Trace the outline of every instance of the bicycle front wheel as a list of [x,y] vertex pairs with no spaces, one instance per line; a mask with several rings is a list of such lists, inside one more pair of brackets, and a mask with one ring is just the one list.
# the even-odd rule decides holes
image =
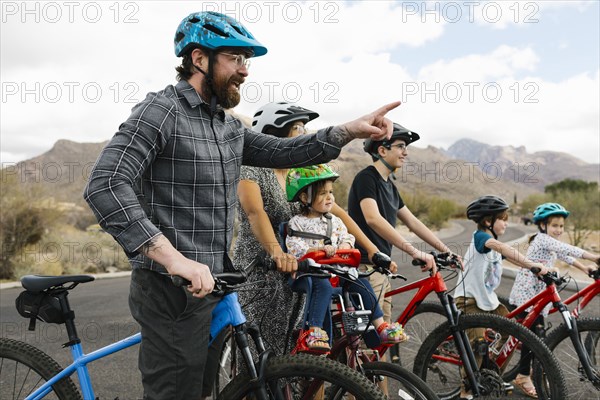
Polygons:
[[[412,317],[408,320],[403,328],[406,334],[410,336],[410,340],[401,343],[396,345],[390,349],[391,357],[387,359],[401,365],[405,368],[412,370],[415,358],[418,350],[427,336],[438,326],[447,321],[446,313],[443,307],[440,303],[426,302],[422,302],[416,309]],[[393,355],[397,355],[397,360]]]
[[[62,370],[59,364],[44,352],[26,343],[12,339],[0,338],[0,399],[22,400]],[[53,386],[53,391],[43,399],[76,400],[81,400],[80,394],[71,379],[66,377]]]
[[555,355],[565,375],[567,387],[569,391],[569,399],[600,399],[600,349],[598,344],[600,335],[600,319],[596,318],[581,318],[576,320],[580,338],[596,379],[595,383],[589,380],[582,368],[582,364],[576,352],[570,337],[569,332],[566,326],[562,324],[550,332],[547,338],[546,342],[549,348]]
[[423,400],[437,400],[438,398],[434,391],[427,386],[427,384],[414,374],[406,369],[396,364],[392,364],[387,362],[370,362],[361,365],[362,370],[372,383],[376,384],[387,396],[391,400],[402,400],[406,399]]
[[[538,382],[536,386],[539,399],[564,399],[569,397],[564,377],[557,360],[544,343],[533,332],[521,325],[511,320],[493,314],[467,314],[460,317],[457,328],[461,331],[480,328],[485,331],[485,347],[480,346],[473,351],[482,354],[484,360],[490,361],[482,366],[477,378],[483,398],[492,398],[505,395],[505,387],[501,378],[502,370],[493,361],[499,351],[496,347],[497,343],[502,343],[511,337],[527,344],[542,369],[536,370],[538,374],[543,374],[540,379],[533,379]],[[461,357],[455,346],[448,321],[434,330],[424,342],[416,356],[413,372],[427,383],[441,399],[449,399],[458,397],[462,380],[460,368],[462,364]]]
[[[270,399],[283,394],[285,399],[344,399],[346,395],[352,395],[355,399],[374,400],[385,400],[385,395],[364,376],[342,364],[325,358],[307,354],[299,354],[274,357],[268,360],[265,370],[265,382]],[[241,399],[253,393],[252,385],[246,372],[238,374],[234,379],[219,395],[218,399],[229,400]],[[307,391],[315,388],[314,382],[320,382],[319,388],[312,394]]]

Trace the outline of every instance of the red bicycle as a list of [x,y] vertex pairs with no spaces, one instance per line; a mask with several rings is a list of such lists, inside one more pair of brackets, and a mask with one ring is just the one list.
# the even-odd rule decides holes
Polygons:
[[[526,343],[531,350],[539,368],[537,368],[533,378],[540,399],[559,399],[568,397],[563,375],[556,359],[540,339],[528,329],[512,320],[492,314],[464,314],[457,308],[453,298],[449,293],[440,270],[455,270],[458,266],[458,260],[449,254],[433,254],[438,269],[436,273],[388,292],[387,297],[410,291],[417,290],[408,305],[397,319],[406,329],[412,341],[416,315],[424,315],[429,319],[434,316],[443,315],[444,322],[439,320],[435,321],[436,327],[431,330],[419,348],[414,361],[413,372],[427,383],[441,399],[457,398],[462,384],[476,396],[489,396],[504,395],[508,389],[501,377],[502,371],[510,367],[512,354],[520,342]],[[486,330],[487,340],[473,348],[464,330],[482,328]],[[432,291],[436,293],[441,304],[423,302]],[[476,355],[483,357],[483,363],[476,362]],[[399,347],[403,353],[405,343]],[[549,375],[553,379],[544,379]],[[419,264],[415,259],[412,264]],[[461,376],[461,368],[465,372]]]
[[[544,290],[524,304],[518,307],[509,306],[510,312],[506,318],[513,318],[523,325],[533,330],[536,329],[533,325],[544,309],[550,302],[553,306],[549,313],[559,312],[564,322],[546,334],[544,329],[537,333],[543,335],[547,345],[557,357],[566,376],[570,399],[589,399],[592,393],[596,393],[596,398],[600,398],[600,351],[598,345],[600,334],[600,318],[594,317],[581,318],[581,312],[600,292],[600,268],[589,274],[595,281],[562,302],[558,288],[567,282],[565,278],[554,273],[550,273],[540,278],[547,285]],[[517,367],[505,372],[505,379],[513,379],[517,374]],[[570,312],[566,306],[576,302],[577,306]],[[525,311],[531,308],[529,312]]]
[[[332,284],[336,289],[332,299],[336,307],[331,311],[334,343],[326,357],[339,361],[360,372],[372,382],[379,385],[389,399],[407,399],[434,400],[438,399],[434,392],[420,379],[413,373],[399,365],[380,361],[379,354],[392,345],[381,344],[378,335],[370,322],[371,310],[365,309],[361,297],[352,291],[352,284],[362,284],[359,278],[367,277],[374,272],[359,272],[357,268],[360,263],[361,254],[357,249],[338,250],[334,257],[327,257],[324,251],[308,253],[301,259],[310,261],[307,267],[302,269],[305,275],[296,279],[329,279],[333,277]],[[383,271],[389,267],[391,259],[380,252],[375,258],[376,270]],[[292,350],[292,354],[309,351],[302,339],[303,329],[298,336],[296,347]],[[309,295],[306,302],[310,301]]]

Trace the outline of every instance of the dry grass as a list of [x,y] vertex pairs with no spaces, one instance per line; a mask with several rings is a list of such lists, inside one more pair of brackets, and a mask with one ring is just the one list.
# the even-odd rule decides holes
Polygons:
[[96,273],[111,272],[130,269],[127,259],[122,250],[111,236],[101,231],[82,231],[70,225],[64,225],[56,226],[51,232],[47,232],[39,243],[27,247],[14,258],[14,276],[18,278],[27,274],[43,274],[50,275],[73,274]]

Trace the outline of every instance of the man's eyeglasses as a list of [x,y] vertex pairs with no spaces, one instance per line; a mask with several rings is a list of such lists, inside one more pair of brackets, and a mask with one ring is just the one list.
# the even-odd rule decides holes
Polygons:
[[395,147],[402,151],[405,151],[407,149],[407,145],[404,143],[397,143],[399,144],[390,145],[390,148]]
[[242,67],[244,66],[247,70],[250,66],[251,62],[249,58],[244,54],[234,54],[226,52],[220,52],[220,54],[223,54],[232,57],[235,61],[235,62],[238,67]]
[[293,130],[297,130],[299,134],[303,134],[307,133],[307,129],[302,125],[293,125],[292,128]]

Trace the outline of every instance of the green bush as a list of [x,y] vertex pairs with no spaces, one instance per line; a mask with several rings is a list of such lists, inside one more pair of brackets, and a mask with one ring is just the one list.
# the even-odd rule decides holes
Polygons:
[[446,222],[455,215],[460,212],[459,206],[453,201],[445,198],[424,194],[422,191],[418,190],[413,193],[403,197],[405,204],[417,218],[421,220],[425,225],[434,230],[443,228]]
[[544,195],[533,195],[527,198],[521,205],[522,213],[531,212],[540,204],[547,202],[557,202],[564,206],[572,214],[566,219],[565,230],[571,242],[574,246],[582,247],[581,246],[592,231],[600,229],[600,193],[597,182],[587,182],[579,180],[565,179],[565,180],[546,186]]

